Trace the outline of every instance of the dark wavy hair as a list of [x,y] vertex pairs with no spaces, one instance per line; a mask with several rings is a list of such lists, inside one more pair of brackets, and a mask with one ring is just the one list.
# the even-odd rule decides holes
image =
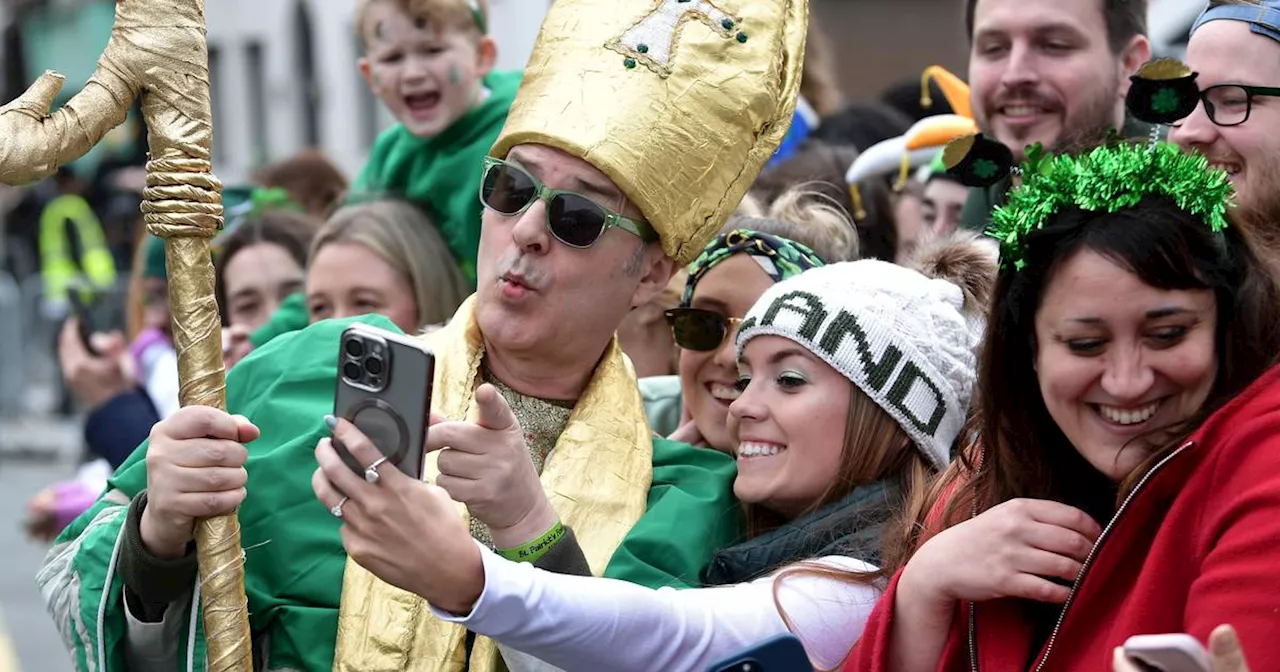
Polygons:
[[[1238,226],[1215,235],[1203,220],[1162,197],[1147,197],[1132,207],[1112,214],[1071,209],[1056,214],[1046,226],[1024,237],[1025,267],[1021,270],[1003,269],[998,277],[981,358],[970,437],[977,439],[948,470],[926,500],[915,504],[918,535],[951,526],[982,510],[1016,498],[1050,499],[1090,510],[1089,503],[1113,509],[1140,478],[1210,416],[1274,364],[1280,351],[1280,327],[1276,312],[1280,304],[1280,291]],[[1216,300],[1217,375],[1207,400],[1193,416],[1166,431],[1157,449],[1116,488],[1087,463],[1057,426],[1044,404],[1033,365],[1036,348],[1034,321],[1046,288],[1063,264],[1086,249],[1103,256],[1139,277],[1146,285],[1167,290],[1212,290]],[[940,520],[924,520],[943,497],[949,500]],[[1098,502],[1100,485],[1111,501]],[[974,487],[955,488],[962,481]]]

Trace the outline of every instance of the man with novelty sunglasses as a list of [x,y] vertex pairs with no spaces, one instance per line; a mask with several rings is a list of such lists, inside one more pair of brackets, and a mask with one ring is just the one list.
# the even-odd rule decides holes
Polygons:
[[1186,55],[1187,65],[1198,74],[1196,81],[1201,90],[1201,103],[1194,112],[1171,130],[1169,137],[1183,147],[1203,152],[1213,166],[1226,170],[1234,186],[1241,213],[1268,229],[1266,238],[1274,237],[1273,228],[1280,224],[1280,52],[1280,0],[1213,0],[1194,24]]
[[[143,671],[205,668],[194,616],[195,561],[190,542],[195,518],[237,510],[245,553],[245,582],[259,670],[532,670],[542,665],[436,616],[422,598],[428,581],[475,582],[476,576],[423,575],[436,549],[420,531],[441,521],[428,514],[450,498],[463,505],[474,544],[447,551],[480,554],[481,543],[508,558],[566,571],[607,575],[653,587],[692,585],[713,551],[736,540],[740,523],[732,497],[733,458],[655,437],[647,426],[635,375],[613,336],[624,315],[662,290],[679,264],[688,264],[720,229],[787,131],[799,87],[808,9],[805,0],[705,0],[699,3],[560,0],[551,7],[504,129],[483,165],[477,291],[446,326],[423,337],[437,360],[423,482],[399,472],[348,420],[331,417],[336,352],[345,322],[321,322],[273,341],[236,366],[228,380],[228,413],[187,407],[153,429],[150,445],[117,472],[106,495],[64,533],[40,576],[41,588],[82,669]],[[92,605],[98,621],[86,637],[75,605]],[[339,440],[364,471],[349,469],[333,448]],[[355,318],[387,328],[386,319]]]

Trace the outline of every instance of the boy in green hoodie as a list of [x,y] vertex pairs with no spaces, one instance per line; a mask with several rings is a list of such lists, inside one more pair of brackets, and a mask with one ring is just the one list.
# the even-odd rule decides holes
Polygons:
[[[474,287],[476,258],[479,241],[481,208],[478,196],[484,159],[504,125],[522,74],[517,71],[493,71],[497,44],[487,33],[487,0],[357,0],[355,27],[367,54],[357,64],[372,91],[400,122],[379,135],[366,164],[350,190],[355,201],[376,197],[403,198],[425,209],[434,220],[468,282]],[[289,298],[264,326],[250,336],[253,347],[260,347],[279,335],[308,326],[305,297],[296,295]]]
[[352,190],[353,194],[377,194],[404,198],[426,208],[435,220],[465,276],[474,283],[481,208],[478,198],[482,161],[503,126],[520,80],[520,72],[495,72],[496,44],[487,33],[487,8],[483,0],[358,0],[355,25],[367,53],[357,64],[372,91],[400,122],[380,135]]

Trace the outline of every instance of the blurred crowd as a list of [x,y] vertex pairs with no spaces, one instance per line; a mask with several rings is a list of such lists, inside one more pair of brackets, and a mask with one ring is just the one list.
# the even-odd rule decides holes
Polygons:
[[[255,669],[736,670],[735,656],[755,656],[766,670],[1101,669],[1280,670],[1280,583],[1274,578],[1280,529],[1280,377],[1280,267],[1280,1],[1211,0],[1193,29],[1185,61],[1153,70],[1144,0],[967,0],[968,72],[929,67],[876,96],[840,91],[830,35],[782,0],[630,3],[557,0],[526,71],[497,71],[484,0],[357,0],[356,30],[367,54],[353,66],[398,122],[381,135],[363,171],[348,177],[317,149],[260,167],[249,182],[224,187],[225,226],[212,243],[229,412],[182,408],[163,242],[143,226],[144,144],[83,174],[66,167],[38,186],[6,193],[5,268],[18,279],[40,277],[42,316],[61,325],[54,347],[66,393],[62,411],[83,420],[85,454],[78,471],[28,503],[27,532],[53,546],[38,580],[79,670],[198,669],[195,520],[239,510]],[[370,430],[333,409],[340,341],[353,322],[425,340],[437,362],[423,473],[401,474]]]

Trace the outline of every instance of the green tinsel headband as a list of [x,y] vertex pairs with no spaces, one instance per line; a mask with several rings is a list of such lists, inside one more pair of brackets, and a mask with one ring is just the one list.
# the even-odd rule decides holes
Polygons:
[[1227,227],[1226,213],[1234,193],[1226,172],[1211,168],[1203,155],[1185,153],[1173,143],[1135,144],[1121,142],[1102,146],[1079,156],[1046,154],[1040,145],[1029,148],[1021,173],[1023,183],[1009,192],[1006,204],[995,209],[987,234],[1001,242],[1001,263],[1021,270],[1025,265],[1022,243],[1026,235],[1043,227],[1050,218],[1065,208],[1074,206],[1083,210],[1110,213],[1133,207],[1146,196],[1163,196],[1172,199],[1180,209],[1201,217],[1216,234]]

